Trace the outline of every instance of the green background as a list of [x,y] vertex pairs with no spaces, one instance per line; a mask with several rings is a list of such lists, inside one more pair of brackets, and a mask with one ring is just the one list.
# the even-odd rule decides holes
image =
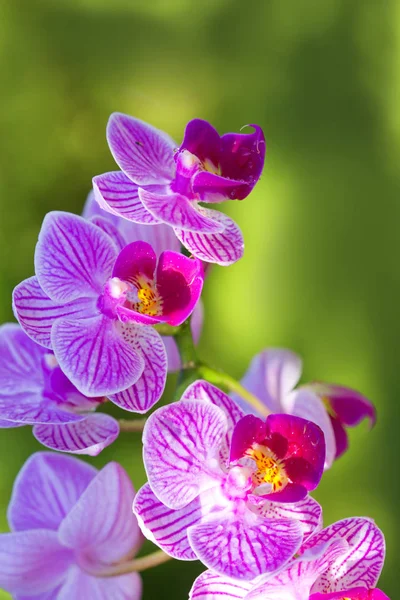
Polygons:
[[[33,273],[33,250],[43,216],[52,208],[80,212],[93,175],[115,168],[105,140],[105,125],[112,110],[137,116],[170,133],[180,143],[185,123],[193,117],[206,118],[222,132],[235,131],[250,121],[261,124],[267,136],[267,163],[260,184],[246,201],[223,205],[241,226],[246,240],[245,258],[230,268],[213,267],[204,291],[206,317],[201,346],[202,355],[239,378],[253,355],[266,346],[289,347],[301,354],[305,363],[303,380],[318,379],[354,386],[375,401],[379,416],[378,425],[370,434],[365,423],[351,433],[351,449],[325,476],[315,496],[323,505],[326,523],[351,515],[372,516],[387,535],[388,556],[380,585],[394,599],[398,581],[399,529],[398,509],[399,411],[399,338],[398,315],[400,293],[399,176],[400,116],[400,4],[395,0],[201,0],[0,0],[0,202],[1,220],[0,321],[12,320],[10,297],[14,285]],[[1,431],[0,528],[7,529],[5,514],[15,474],[33,451],[40,449],[29,428]],[[202,570],[198,564],[172,562],[144,574],[146,600],[157,598],[185,599],[194,576]],[[121,434],[119,441],[90,462],[99,466],[116,459],[127,469],[137,487],[144,481],[138,434]]]

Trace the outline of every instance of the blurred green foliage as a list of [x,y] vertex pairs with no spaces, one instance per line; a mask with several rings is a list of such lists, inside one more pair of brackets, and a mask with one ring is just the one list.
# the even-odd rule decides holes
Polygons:
[[[304,380],[318,379],[347,384],[361,390],[375,402],[379,412],[378,426],[370,434],[364,425],[351,434],[351,450],[325,476],[315,497],[324,505],[326,523],[351,515],[368,515],[376,520],[387,536],[388,556],[380,586],[394,599],[397,581],[399,480],[396,474],[399,451],[399,339],[398,310],[400,294],[399,177],[400,115],[400,4],[394,0],[325,0],[319,3],[312,0],[202,0],[0,0],[0,205],[1,220],[0,321],[12,320],[10,297],[13,286],[33,272],[33,252],[43,215],[53,209],[80,212],[93,175],[115,168],[105,140],[105,124],[112,110],[135,115],[169,132],[180,143],[185,123],[194,116],[210,120],[222,133],[252,122],[260,123],[266,132],[268,153],[263,179],[249,199],[225,207],[242,227],[246,242],[245,258],[230,269],[213,267],[205,289],[206,320],[201,345],[202,354],[239,378],[253,355],[266,346],[290,347],[304,356]],[[7,529],[6,510],[14,478],[26,458],[39,447],[28,428],[1,431],[0,523],[3,531]],[[144,573],[145,600],[159,597],[184,600],[195,575],[202,570],[198,564],[173,562]],[[144,480],[138,435],[122,433],[118,441],[90,463],[99,466],[116,459],[128,470],[137,488]]]

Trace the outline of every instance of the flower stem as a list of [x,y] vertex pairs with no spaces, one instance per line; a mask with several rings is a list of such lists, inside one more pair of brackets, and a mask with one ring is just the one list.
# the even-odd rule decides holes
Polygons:
[[191,369],[196,367],[198,360],[196,350],[193,339],[190,324],[190,319],[187,319],[180,327],[178,332],[174,336],[177,344],[182,364],[182,370]]
[[255,395],[250,392],[238,381],[231,376],[221,371],[208,366],[204,364],[197,365],[197,371],[200,377],[213,384],[219,387],[223,387],[229,391],[237,394],[256,410],[260,415],[265,416],[269,415],[270,412],[267,408]]
[[143,557],[137,558],[127,562],[113,565],[106,566],[104,569],[94,569],[92,570],[85,568],[85,571],[94,576],[106,578],[118,576],[134,572],[140,572],[155,567],[172,559],[173,558],[160,550]]
[[144,419],[127,420],[129,419],[120,419],[119,421],[120,431],[125,432],[142,432],[145,424],[146,422],[146,418],[142,418]]

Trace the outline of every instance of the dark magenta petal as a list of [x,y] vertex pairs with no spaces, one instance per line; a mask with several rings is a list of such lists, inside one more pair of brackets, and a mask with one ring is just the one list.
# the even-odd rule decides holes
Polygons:
[[157,257],[151,245],[145,242],[137,241],[129,244],[120,252],[116,260],[113,271],[113,277],[117,277],[124,281],[131,281],[136,275],[144,275],[149,278],[153,279],[156,266]]
[[337,417],[344,425],[352,427],[357,425],[365,418],[369,419],[371,426],[375,425],[376,419],[376,412],[375,408],[369,400],[354,389],[338,386],[329,386],[329,391],[326,396],[330,403],[332,409]]
[[222,145],[220,162],[221,174],[225,177],[250,184],[249,192],[257,182],[261,174],[264,164],[266,148],[264,135],[262,129],[256,125],[250,125],[254,128],[254,132],[247,134],[234,134],[232,133],[222,136],[221,141]]
[[339,458],[342,455],[347,451],[349,444],[348,439],[348,435],[344,427],[338,419],[330,417],[334,433],[336,446],[336,450],[335,459]]
[[272,502],[289,503],[293,503],[298,502],[305,499],[308,493],[307,489],[302,485],[295,483],[288,483],[285,488],[281,491],[268,494],[261,496],[265,500],[269,500]]
[[365,588],[355,588],[347,590],[339,591],[331,593],[326,594],[320,593],[315,593],[310,596],[309,600],[378,600],[390,600],[388,596],[378,589],[369,590]]
[[208,202],[220,202],[229,199],[236,199],[240,200],[246,198],[249,194],[254,186],[252,184],[221,176],[212,172],[202,171],[195,175],[192,181],[192,187],[194,192],[200,196],[201,201]]
[[219,163],[220,154],[221,148],[221,140],[218,133],[207,121],[200,119],[194,119],[188,123],[186,127],[183,141],[180,150],[187,150],[198,157],[203,162],[209,159],[216,167]]
[[287,449],[285,457],[285,465],[288,471],[289,476],[293,482],[303,485],[308,489],[314,489],[318,483],[322,475],[325,459],[325,444],[324,435],[321,429],[315,424],[302,418],[289,415],[274,414],[267,417],[267,438],[265,442],[273,451],[274,436],[280,435],[287,440]]
[[239,420],[234,429],[232,436],[230,455],[230,461],[236,461],[243,457],[245,453],[253,444],[258,443],[265,439],[266,433],[266,423],[253,415],[247,415]]
[[199,259],[193,259],[171,251],[166,251],[161,254],[158,264],[156,277],[157,283],[157,289],[162,299],[162,310],[163,320],[174,326],[181,325],[192,312],[200,297],[204,280],[204,272],[202,264]]

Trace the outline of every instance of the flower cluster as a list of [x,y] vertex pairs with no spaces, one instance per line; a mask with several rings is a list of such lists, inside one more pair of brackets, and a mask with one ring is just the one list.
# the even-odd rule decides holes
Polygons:
[[[246,199],[262,175],[266,148],[262,129],[255,124],[242,133],[219,134],[208,122],[196,118],[187,124],[180,147],[168,135],[135,118],[114,113],[107,127],[107,143],[120,170],[96,176],[81,215],[55,211],[45,215],[35,252],[34,275],[18,284],[13,291],[13,309],[18,322],[0,326],[0,429],[32,425],[34,438],[51,450],[95,456],[116,439],[121,431],[143,431],[143,459],[148,481],[135,493],[127,473],[114,462],[99,471],[75,458],[48,452],[33,454],[16,478],[8,513],[11,532],[0,535],[0,585],[18,600],[139,600],[143,594],[139,572],[173,558],[182,561],[200,560],[207,569],[194,583],[188,598],[199,600],[389,600],[376,587],[385,555],[384,535],[369,518],[350,518],[322,529],[322,508],[311,496],[326,471],[348,449],[347,430],[366,418],[374,425],[376,411],[369,400],[351,388],[317,382],[298,386],[301,374],[301,359],[289,350],[268,349],[255,356],[241,383],[198,359],[196,348],[203,322],[201,295],[210,262],[227,267],[242,257],[244,245],[239,226],[213,206],[218,202]],[[109,402],[127,413],[147,413],[162,397],[168,372],[179,371],[176,401],[158,408],[147,418],[122,420],[103,411]],[[144,536],[159,548],[155,553],[136,558]]]

